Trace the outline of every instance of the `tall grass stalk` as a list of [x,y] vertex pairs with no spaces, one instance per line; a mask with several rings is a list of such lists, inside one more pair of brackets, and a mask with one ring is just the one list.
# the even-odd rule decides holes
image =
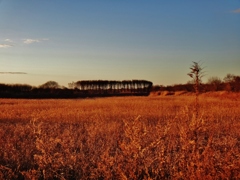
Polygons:
[[202,73],[203,68],[200,66],[198,62],[193,62],[193,65],[190,67],[191,71],[191,72],[187,74],[192,78],[193,78],[194,83],[195,97],[195,118],[198,119],[199,113],[199,95],[200,89],[201,79],[203,76],[203,71]]

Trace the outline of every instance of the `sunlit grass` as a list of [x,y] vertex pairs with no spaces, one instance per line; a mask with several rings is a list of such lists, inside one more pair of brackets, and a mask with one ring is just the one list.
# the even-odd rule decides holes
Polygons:
[[125,97],[70,100],[28,100],[0,99],[0,145],[0,179],[92,179],[240,179],[240,173],[240,118],[239,100],[230,97],[226,98],[200,96],[198,122],[194,121],[194,96],[162,96],[160,97]]

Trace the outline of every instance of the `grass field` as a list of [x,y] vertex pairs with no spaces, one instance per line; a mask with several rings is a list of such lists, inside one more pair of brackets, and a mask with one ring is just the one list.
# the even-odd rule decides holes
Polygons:
[[34,100],[0,99],[0,179],[240,179],[240,103],[238,95],[229,95],[223,96],[216,96],[204,95],[200,96],[199,116],[196,120],[194,113],[194,96],[183,95],[179,96],[122,97],[87,99],[65,100]]

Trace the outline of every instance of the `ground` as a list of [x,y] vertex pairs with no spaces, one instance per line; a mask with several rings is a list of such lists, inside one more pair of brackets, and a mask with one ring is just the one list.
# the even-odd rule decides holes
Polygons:
[[194,94],[178,93],[169,96],[156,94],[148,97],[121,97],[62,100],[47,99],[42,100],[8,99],[0,99],[0,179],[240,179],[240,172],[240,107],[239,94],[222,92],[222,93],[203,94],[199,96],[198,118],[195,114],[195,99]]

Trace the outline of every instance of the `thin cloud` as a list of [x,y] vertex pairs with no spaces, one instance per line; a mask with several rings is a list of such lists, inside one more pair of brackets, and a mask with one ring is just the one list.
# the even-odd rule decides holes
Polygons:
[[37,39],[24,39],[23,42],[25,44],[29,44],[41,42]]
[[237,9],[232,11],[232,13],[240,14],[240,8]]
[[0,48],[7,48],[14,47],[12,45],[4,44],[0,44]]
[[23,43],[26,44],[38,43],[43,41],[47,41],[50,39],[44,38],[42,39],[23,39]]
[[14,42],[10,39],[6,39],[3,41],[8,42]]
[[0,72],[0,74],[28,74],[25,72]]

